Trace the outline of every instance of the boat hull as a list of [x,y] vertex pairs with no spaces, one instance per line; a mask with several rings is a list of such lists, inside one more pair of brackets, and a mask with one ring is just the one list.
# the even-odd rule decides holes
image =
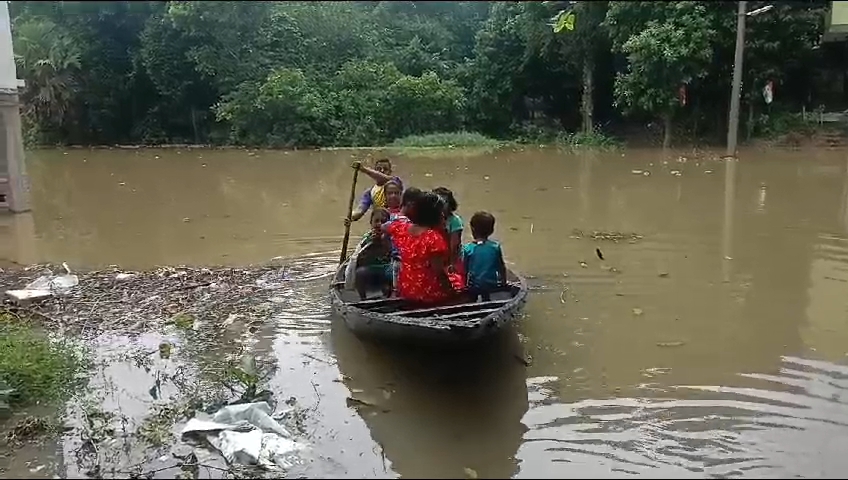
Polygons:
[[491,301],[467,303],[426,309],[406,309],[400,299],[360,301],[354,292],[344,289],[344,264],[335,275],[330,288],[332,308],[337,317],[357,336],[383,341],[441,347],[459,347],[479,342],[496,334],[514,322],[521,314],[526,303],[528,292],[526,279],[508,270],[509,285],[500,292],[493,293]]

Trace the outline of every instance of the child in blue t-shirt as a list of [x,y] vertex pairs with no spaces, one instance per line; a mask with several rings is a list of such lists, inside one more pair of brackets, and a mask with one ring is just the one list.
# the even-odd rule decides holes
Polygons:
[[500,244],[488,238],[493,234],[495,222],[494,216],[487,212],[481,211],[475,213],[470,220],[470,224],[474,241],[463,245],[462,256],[466,274],[466,285],[469,294],[476,300],[478,296],[484,301],[489,301],[491,292],[506,283],[506,269]]

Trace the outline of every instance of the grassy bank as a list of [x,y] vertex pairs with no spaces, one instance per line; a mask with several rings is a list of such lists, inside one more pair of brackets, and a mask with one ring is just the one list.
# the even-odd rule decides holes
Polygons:
[[53,340],[34,325],[10,314],[0,314],[0,413],[8,413],[13,409],[30,405],[59,402],[67,398],[73,389],[83,383],[81,375],[87,366],[84,352],[78,345],[66,340]]
[[[600,130],[589,132],[570,132],[555,128],[524,125],[514,129],[504,138],[493,138],[477,132],[461,131],[414,135],[398,138],[387,144],[348,146],[344,145],[296,148],[275,148],[270,146],[235,144],[222,145],[198,144],[78,145],[42,145],[30,149],[120,149],[124,150],[157,149],[270,150],[301,151],[321,150],[326,151],[352,150],[375,151],[385,151],[391,154],[415,156],[431,155],[460,156],[487,153],[499,148],[521,145],[544,147],[557,147],[569,150],[615,150],[631,146],[660,146],[662,138],[656,131],[638,129],[613,135]],[[740,139],[744,144],[757,145],[762,143],[782,145],[815,142],[817,136],[838,134],[844,137],[846,128],[844,124],[819,122],[820,112],[813,112],[806,114],[779,112],[761,114],[740,130]],[[723,145],[724,139],[700,136],[685,130],[683,125],[673,135],[672,143],[675,148],[710,145]]]

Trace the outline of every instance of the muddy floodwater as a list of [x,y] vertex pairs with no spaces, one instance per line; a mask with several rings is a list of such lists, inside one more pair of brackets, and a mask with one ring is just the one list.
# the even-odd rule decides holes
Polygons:
[[[409,186],[452,188],[466,222],[476,210],[487,209],[497,217],[496,232],[511,268],[527,276],[533,291],[518,327],[472,357],[401,351],[361,342],[331,318],[326,286],[337,259],[351,177],[350,161],[367,155],[366,151],[288,152],[182,149],[97,150],[33,151],[28,156],[35,212],[4,219],[0,236],[3,258],[22,264],[64,261],[77,268],[150,268],[161,265],[247,265],[282,256],[295,273],[280,299],[290,308],[242,337],[245,348],[274,359],[279,367],[269,383],[275,394],[313,408],[306,427],[315,455],[306,475],[357,477],[616,477],[642,474],[654,477],[762,476],[841,477],[848,469],[848,173],[848,151],[826,149],[742,151],[738,162],[725,163],[712,152],[641,150],[576,155],[551,149],[519,149],[477,153],[397,155],[396,171]],[[150,373],[119,362],[91,379],[92,390],[111,384],[106,401],[133,414],[152,405]],[[7,476],[80,475],[70,438],[38,449],[26,448],[5,466]],[[163,332],[133,337],[100,337],[104,353],[134,344],[155,349]],[[365,221],[354,225],[354,239],[366,230]]]

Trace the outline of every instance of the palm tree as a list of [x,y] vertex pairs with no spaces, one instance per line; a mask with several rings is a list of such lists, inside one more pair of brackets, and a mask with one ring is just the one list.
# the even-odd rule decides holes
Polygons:
[[15,58],[20,74],[27,83],[22,98],[24,105],[24,115],[41,123],[46,122],[58,127],[64,124],[70,105],[77,90],[76,73],[80,66],[81,46],[50,20],[32,17],[18,19],[13,26]]

